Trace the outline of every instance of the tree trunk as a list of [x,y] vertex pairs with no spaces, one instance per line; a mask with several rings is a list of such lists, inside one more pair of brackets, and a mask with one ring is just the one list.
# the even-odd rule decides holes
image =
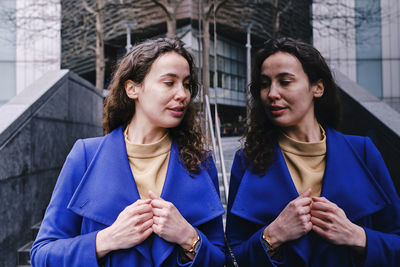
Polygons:
[[104,0],[97,0],[96,24],[96,88],[97,88],[102,91],[104,88],[105,65],[104,46]]
[[279,37],[280,27],[280,13],[281,13],[279,9],[279,0],[274,0],[274,8],[273,21],[272,38],[276,39],[277,38]]
[[176,14],[174,13],[172,14],[167,14],[166,18],[167,26],[167,37],[171,38],[175,38],[176,36]]
[[[203,64],[202,72],[203,84],[203,94],[205,95],[209,95],[210,74],[209,67],[209,61],[210,55],[209,57],[210,43],[209,22],[209,20],[205,15],[202,22],[203,26],[203,35],[202,42],[203,50],[202,48]],[[214,84],[214,88],[218,87],[216,86],[218,85]]]

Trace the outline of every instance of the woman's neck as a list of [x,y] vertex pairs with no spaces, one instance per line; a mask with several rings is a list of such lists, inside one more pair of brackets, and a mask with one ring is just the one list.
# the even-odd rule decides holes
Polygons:
[[305,142],[317,142],[322,140],[322,136],[320,126],[316,119],[313,122],[307,125],[298,125],[282,129],[285,134],[291,138],[298,141]]
[[166,134],[167,130],[166,128],[154,127],[149,127],[149,125],[145,123],[140,122],[140,120],[136,119],[134,115],[131,121],[128,125],[128,133],[127,137],[129,141],[130,142],[136,144],[147,144],[154,143],[159,140]]

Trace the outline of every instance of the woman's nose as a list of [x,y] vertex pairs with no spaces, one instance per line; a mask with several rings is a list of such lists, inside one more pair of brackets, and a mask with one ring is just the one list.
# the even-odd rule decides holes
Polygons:
[[272,83],[268,91],[268,98],[272,100],[277,99],[278,99],[280,95],[279,96],[279,91],[277,87],[273,84]]
[[188,94],[189,90],[188,91],[182,83],[177,89],[177,91],[175,95],[175,97],[176,99],[181,101],[186,100],[187,97],[188,99],[189,92]]

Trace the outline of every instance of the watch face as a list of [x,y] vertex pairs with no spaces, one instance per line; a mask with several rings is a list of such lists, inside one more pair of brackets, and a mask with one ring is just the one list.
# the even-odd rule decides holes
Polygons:
[[200,240],[198,240],[194,246],[194,252],[197,253],[199,249],[200,245]]
[[271,246],[270,245],[266,240],[262,239],[262,243],[264,247],[267,251],[271,249]]

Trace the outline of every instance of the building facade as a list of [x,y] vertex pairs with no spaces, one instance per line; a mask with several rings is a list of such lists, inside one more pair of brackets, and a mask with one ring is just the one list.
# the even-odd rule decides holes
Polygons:
[[[251,44],[254,50],[272,35],[273,15],[276,10],[281,12],[279,31],[281,35],[293,37],[309,42],[311,38],[310,9],[311,1],[280,0],[277,8],[273,7],[268,1],[240,1],[228,0],[221,7],[216,15],[217,31],[217,80],[215,85],[213,80],[214,68],[213,19],[210,20],[210,99],[210,103],[214,103],[216,95],[221,123],[235,123],[246,115],[246,74],[247,70],[246,51],[246,25],[250,20],[253,24],[251,31]],[[108,5],[104,12],[106,68],[105,89],[109,82],[116,63],[126,52],[127,40],[131,39],[132,45],[145,39],[165,36],[167,30],[164,10],[150,0],[126,1],[121,5]],[[62,36],[62,67],[70,69],[92,82],[95,82],[95,57],[93,48],[95,44],[95,17],[88,12],[84,7],[77,9],[76,1],[64,0],[62,4],[63,15]],[[199,29],[199,15],[202,11],[197,0],[184,0],[176,10],[177,26],[177,36],[183,40],[195,56],[197,67],[202,68],[202,50],[199,42],[199,35],[203,29]],[[95,1],[88,1],[94,7]],[[209,1],[203,0],[205,5]]]
[[60,0],[5,0],[0,2],[0,48],[0,78],[2,82],[2,90],[0,90],[0,104],[6,102],[14,96],[18,94],[43,75],[48,71],[60,69],[61,59],[61,38],[60,40],[61,13]]
[[337,69],[366,89],[375,96],[389,101],[400,97],[400,2],[396,0],[379,1],[371,0],[330,0],[328,1],[314,1],[312,9],[313,15],[313,42],[333,68]]

